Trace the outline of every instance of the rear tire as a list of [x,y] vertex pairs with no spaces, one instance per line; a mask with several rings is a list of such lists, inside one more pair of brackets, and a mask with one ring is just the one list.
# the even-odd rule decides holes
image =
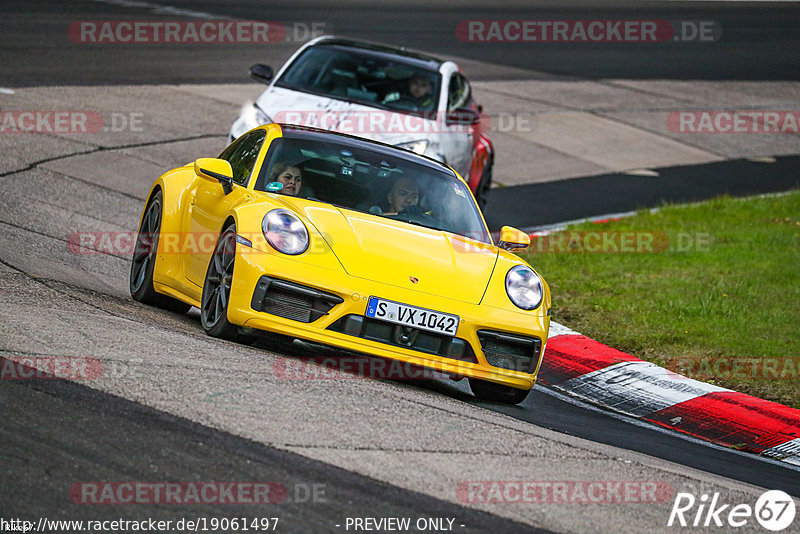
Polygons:
[[136,301],[178,313],[186,313],[192,306],[168,296],[157,293],[153,285],[153,275],[157,256],[162,216],[163,195],[160,189],[152,197],[148,203],[138,232],[131,263],[129,282],[129,287],[132,298]]
[[470,387],[475,395],[480,399],[495,402],[506,404],[518,404],[525,400],[531,390],[523,390],[474,378],[469,378]]
[[212,255],[204,282],[201,300],[201,322],[204,329],[210,336],[237,342],[241,337],[239,327],[228,321],[227,314],[235,262],[236,246],[236,230],[234,224],[230,224],[222,232]]

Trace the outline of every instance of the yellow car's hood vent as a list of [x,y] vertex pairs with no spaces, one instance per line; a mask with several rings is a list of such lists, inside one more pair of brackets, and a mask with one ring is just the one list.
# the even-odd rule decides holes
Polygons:
[[353,276],[436,295],[440,295],[475,304],[481,301],[497,260],[497,249],[493,246],[441,231],[425,228],[364,213],[330,207],[317,206],[305,206],[304,213],[322,234],[348,273]]

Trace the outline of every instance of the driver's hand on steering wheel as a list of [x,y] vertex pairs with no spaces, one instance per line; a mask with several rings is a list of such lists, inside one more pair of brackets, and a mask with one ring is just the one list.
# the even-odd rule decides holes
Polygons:
[[403,209],[398,215],[405,215],[409,216],[418,215],[422,215],[426,214],[423,208],[418,205],[411,205],[413,206],[408,206]]

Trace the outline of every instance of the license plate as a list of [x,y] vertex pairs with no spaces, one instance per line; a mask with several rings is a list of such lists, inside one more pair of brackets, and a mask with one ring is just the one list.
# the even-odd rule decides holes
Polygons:
[[370,297],[367,308],[366,316],[398,324],[448,335],[455,336],[459,322],[459,316],[416,307],[375,297]]

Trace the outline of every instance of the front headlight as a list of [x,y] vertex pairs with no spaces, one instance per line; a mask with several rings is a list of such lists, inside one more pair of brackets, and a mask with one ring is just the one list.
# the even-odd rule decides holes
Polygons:
[[257,125],[269,124],[269,123],[273,122],[271,118],[256,104],[253,105],[256,111],[255,117],[256,119]]
[[265,237],[271,246],[280,252],[289,255],[297,255],[306,251],[309,245],[309,235],[306,227],[303,222],[292,213],[284,209],[274,209],[266,214],[262,221],[262,230]]
[[241,116],[246,124],[247,130],[254,128],[261,125],[271,123],[272,119],[255,103],[251,105],[245,105],[241,112]]
[[429,141],[427,140],[418,140],[420,141],[415,141],[397,144],[396,146],[404,149],[409,150],[417,154],[423,154],[427,148]]
[[539,306],[543,297],[543,285],[540,278],[533,270],[526,266],[522,265],[517,265],[508,271],[505,282],[507,294],[512,302],[518,307],[525,310],[532,310]]

